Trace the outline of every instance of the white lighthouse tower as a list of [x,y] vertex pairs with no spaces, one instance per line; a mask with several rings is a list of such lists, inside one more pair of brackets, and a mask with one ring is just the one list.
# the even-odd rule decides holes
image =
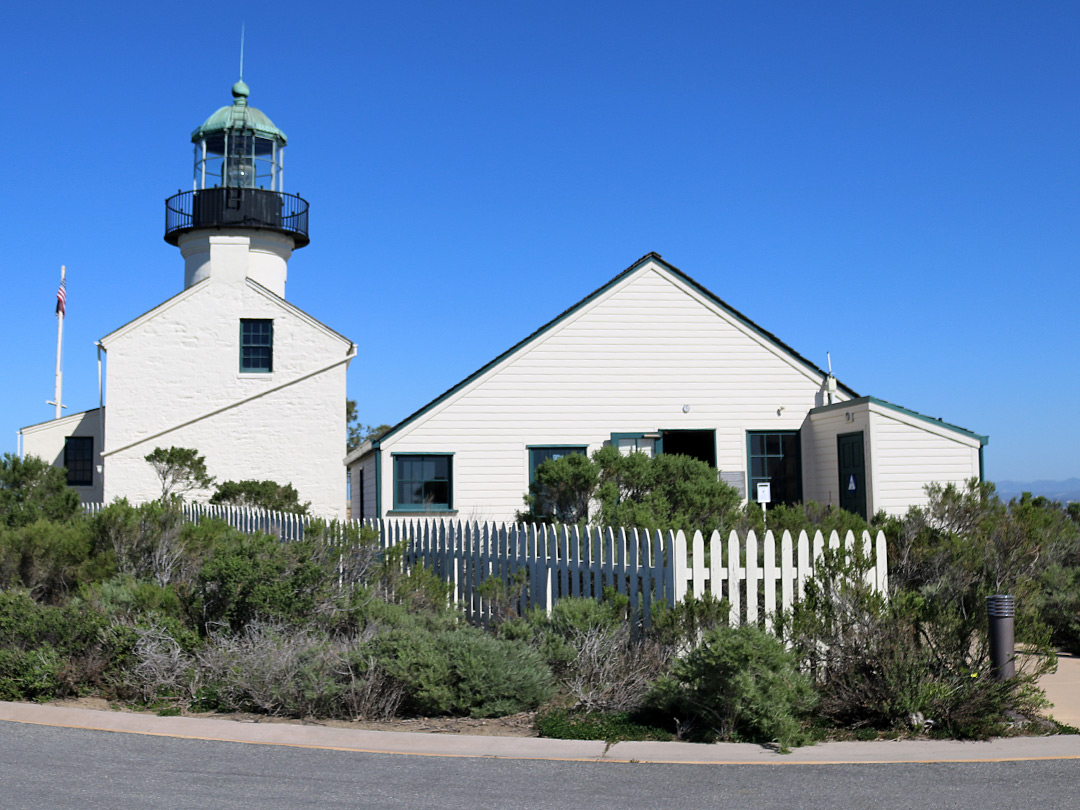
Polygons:
[[[248,104],[249,87],[241,80],[232,86],[233,104],[220,108],[191,134],[195,150],[193,188],[166,199],[165,241],[179,247],[184,260],[184,290],[100,340],[109,361],[103,459],[105,501],[121,496],[137,502],[160,496],[160,487],[145,456],[158,447],[192,447],[205,457],[208,470],[219,482],[253,480],[292,484],[316,514],[334,518],[342,513],[346,369],[356,350],[352,342],[285,300],[287,264],[293,251],[308,244],[308,203],[284,190],[283,156],[287,138],[264,113]],[[195,491],[189,496],[200,501],[212,493]]]
[[185,261],[185,289],[213,275],[234,275],[250,278],[284,299],[288,260],[293,250],[308,245],[308,203],[301,197],[284,192],[284,151],[288,138],[262,111],[248,104],[249,88],[241,79],[232,86],[233,103],[216,110],[190,137],[195,148],[193,190],[179,193],[166,201],[166,241],[179,247]]
[[[350,340],[284,300],[288,261],[293,251],[308,244],[308,203],[284,190],[283,155],[287,137],[265,114],[248,104],[249,89],[242,79],[232,86],[233,104],[220,108],[191,134],[195,152],[193,188],[166,199],[165,241],[179,247],[184,260],[184,290],[103,337],[98,344],[107,359],[106,405],[23,429],[24,451],[68,467],[68,481],[86,501],[111,501],[121,496],[136,504],[161,496],[160,482],[145,457],[157,448],[192,448],[205,457],[208,471],[219,482],[256,480],[293,485],[314,514],[330,518],[343,516],[346,370],[357,349]],[[197,501],[210,497],[211,491],[196,491],[186,496]]]

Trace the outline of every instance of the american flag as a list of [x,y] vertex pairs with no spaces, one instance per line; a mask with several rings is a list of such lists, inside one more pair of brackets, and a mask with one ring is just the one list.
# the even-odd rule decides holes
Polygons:
[[57,294],[56,314],[59,316],[65,315],[66,311],[66,280],[62,279]]

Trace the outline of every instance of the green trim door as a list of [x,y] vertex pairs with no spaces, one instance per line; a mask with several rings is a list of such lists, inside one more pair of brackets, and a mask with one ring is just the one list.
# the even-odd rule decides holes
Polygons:
[[867,483],[865,471],[864,437],[862,432],[837,435],[839,479],[839,504],[841,508],[867,518],[866,497],[866,487]]

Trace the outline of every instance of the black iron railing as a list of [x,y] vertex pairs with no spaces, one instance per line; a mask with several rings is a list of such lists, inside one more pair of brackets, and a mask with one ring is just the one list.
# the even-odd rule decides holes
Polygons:
[[308,228],[308,202],[300,196],[261,189],[219,187],[178,193],[166,200],[166,215],[165,240],[175,246],[182,232],[204,228],[231,228],[235,227],[273,230],[293,237],[297,248],[305,246],[309,243]]

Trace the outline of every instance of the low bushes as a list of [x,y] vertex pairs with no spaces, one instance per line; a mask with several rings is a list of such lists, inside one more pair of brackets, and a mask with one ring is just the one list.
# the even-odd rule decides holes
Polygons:
[[[355,531],[342,542],[323,542],[314,528],[300,544],[241,534],[216,521],[183,525],[173,504],[111,505],[93,518],[0,520],[0,699],[44,699],[87,692],[180,710],[249,711],[281,716],[384,719],[405,714],[447,714],[486,717],[540,709],[536,725],[543,734],[595,739],[660,738],[749,740],[789,746],[838,730],[979,737],[1008,731],[1038,712],[1037,668],[1004,685],[990,678],[985,635],[985,595],[1002,589],[1018,596],[1017,637],[1032,652],[1080,642],[1080,535],[1075,517],[1057,505],[1026,498],[1003,506],[986,487],[931,489],[929,506],[888,522],[891,591],[887,599],[866,586],[861,548],[828,550],[795,609],[775,618],[780,641],[756,627],[728,628],[729,604],[707,597],[655,609],[647,628],[625,598],[610,593],[603,601],[563,599],[548,612],[518,614],[521,582],[489,583],[483,597],[496,607],[492,633],[465,625],[444,584],[425,568],[402,566],[403,548],[383,549],[369,530]],[[807,506],[769,510],[770,528],[858,528],[853,515]],[[661,501],[645,499],[655,517]],[[753,522],[752,509],[737,519]],[[618,486],[630,486],[630,469]]]
[[610,594],[605,600],[581,599],[563,599],[555,604],[550,614],[539,610],[531,611],[525,619],[503,625],[498,629],[503,638],[518,638],[528,642],[543,656],[559,684],[563,702],[586,712],[622,713],[635,711],[643,705],[644,696],[656,678],[666,671],[672,651],[650,638],[636,638],[632,636],[633,625],[628,614],[628,599]]
[[799,659],[774,636],[755,626],[745,625],[740,627],[717,627],[706,634],[701,643],[685,657],[674,661],[670,674],[660,678],[650,692],[648,703],[653,710],[675,720],[682,737],[698,741],[728,740],[765,743],[776,742],[783,749],[808,741],[805,725],[818,699],[811,679],[799,671]]
[[136,641],[135,634],[127,628],[111,624],[105,616],[76,602],[60,607],[39,604],[25,590],[0,590],[0,700],[41,700],[80,694],[90,690],[113,692],[116,684],[123,681],[122,672]]
[[498,639],[475,628],[463,626],[450,631],[430,632],[396,629],[376,638],[368,648],[381,668],[404,689],[403,708],[421,715],[451,714],[478,717],[500,716],[537,708],[552,696],[554,684],[550,670],[537,651],[521,641]]

